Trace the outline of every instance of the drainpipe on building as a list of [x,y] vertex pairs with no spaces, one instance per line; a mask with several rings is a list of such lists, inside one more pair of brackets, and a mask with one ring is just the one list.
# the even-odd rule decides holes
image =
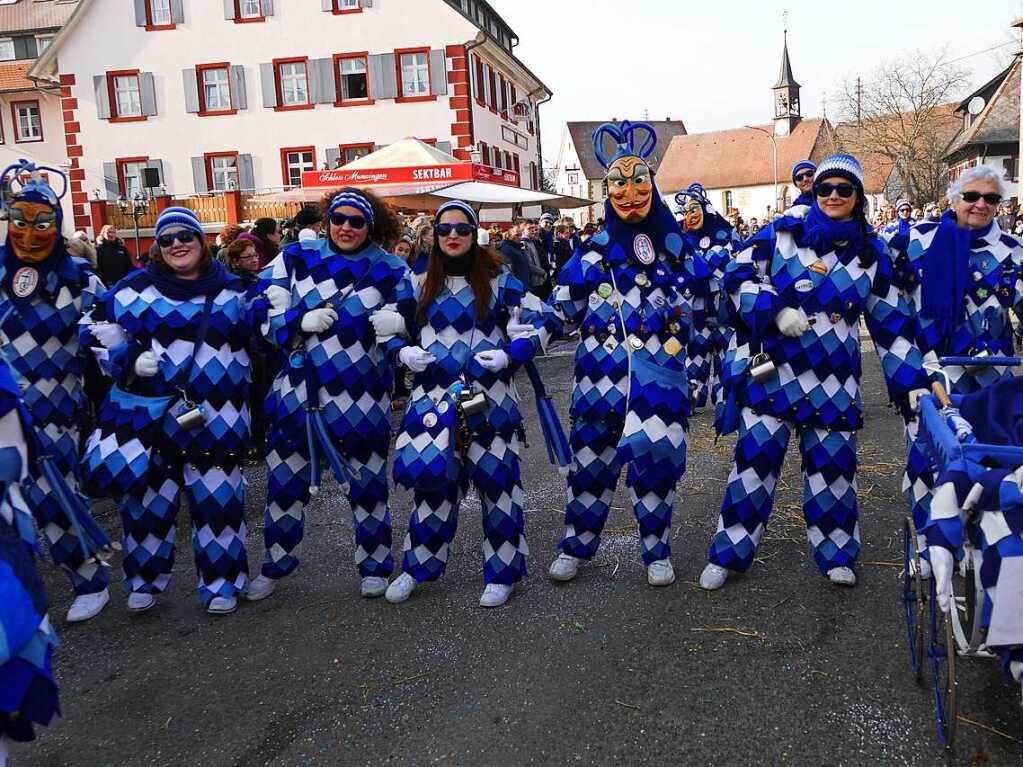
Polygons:
[[541,101],[537,102],[534,117],[535,119],[538,161],[538,168],[539,174],[538,183],[542,191],[543,183],[542,133],[539,109],[542,104],[546,103],[552,99],[553,95],[551,94]]
[[473,39],[464,43],[464,50],[467,74],[467,82],[469,94],[469,107],[468,112],[469,124],[470,154],[471,152],[471,147],[475,147],[476,143],[474,121],[474,95],[472,92],[473,73],[470,67],[472,66],[470,61],[469,54],[471,50],[482,45],[486,42],[486,34],[481,30]]

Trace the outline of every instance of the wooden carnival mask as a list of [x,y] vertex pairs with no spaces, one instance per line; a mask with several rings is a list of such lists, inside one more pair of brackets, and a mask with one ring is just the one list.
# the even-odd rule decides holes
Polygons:
[[22,262],[34,264],[46,260],[52,252],[59,236],[56,213],[52,207],[42,203],[20,200],[12,203],[9,208],[9,239],[16,256]]
[[610,166],[606,177],[609,198],[616,213],[626,223],[635,224],[644,221],[650,213],[653,200],[653,184],[651,170],[644,160],[636,156],[624,156],[614,161]]
[[695,199],[690,199],[686,204],[683,210],[683,218],[682,222],[684,231],[689,232],[698,232],[703,228],[704,222],[704,215],[703,208],[699,201]]

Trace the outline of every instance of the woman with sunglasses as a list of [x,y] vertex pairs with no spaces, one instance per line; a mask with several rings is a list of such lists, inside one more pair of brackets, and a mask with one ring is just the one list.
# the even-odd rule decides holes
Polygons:
[[[1001,231],[994,215],[1006,191],[1000,172],[984,165],[966,170],[953,184],[947,193],[952,205],[937,222],[920,222],[911,228],[904,250],[895,250],[896,279],[916,317],[916,342],[928,364],[944,356],[1013,356],[1015,351],[1010,309],[1023,317],[1023,247],[1017,237]],[[908,456],[903,488],[909,498],[922,552],[929,538],[942,547],[948,542],[941,525],[929,525],[929,511],[934,480],[926,447],[918,438],[915,419],[907,424]],[[1013,374],[1011,368],[1000,366],[943,366],[954,394],[970,394]],[[929,577],[931,568],[925,559],[921,567],[923,576]],[[899,245],[899,238],[893,238],[891,246]]]
[[[177,395],[164,422],[164,435],[144,483],[124,495],[119,508],[124,531],[123,574],[129,592],[127,607],[130,612],[148,611],[168,585],[174,565],[176,519],[185,494],[193,524],[193,542],[201,602],[212,615],[234,612],[238,596],[248,588],[244,491],[241,467],[248,445],[250,361],[248,351],[251,324],[246,281],[229,273],[212,255],[199,220],[189,208],[171,207],[160,213],[155,226],[157,250],[146,269],[133,272],[108,293],[101,308],[105,334],[121,333],[120,343],[107,341],[110,368],[122,387],[144,396]],[[199,418],[182,418],[198,411]]]
[[[398,360],[415,373],[405,424],[428,400],[439,401],[456,383],[462,383],[475,396],[486,400],[482,410],[465,416],[469,444],[461,446],[457,477],[435,491],[414,490],[414,507],[404,545],[403,573],[388,587],[386,597],[392,604],[406,601],[418,584],[438,579],[445,573],[450,545],[456,530],[460,502],[470,482],[476,486],[482,503],[484,538],[484,589],[479,605],[494,608],[505,604],[517,583],[527,575],[526,560],[528,549],[524,535],[523,495],[518,454],[522,423],[512,376],[517,367],[533,358],[537,347],[531,337],[510,341],[506,326],[521,304],[525,287],[501,267],[500,255],[477,244],[478,219],[474,210],[462,201],[450,201],[437,210],[434,242],[425,274],[413,277],[417,307],[410,345],[400,349]],[[433,413],[425,413],[422,423],[427,424]],[[399,436],[399,445],[411,435]]]
[[722,587],[730,573],[749,571],[772,510],[774,494],[790,437],[798,431],[804,478],[804,513],[809,543],[819,571],[837,585],[855,585],[854,566],[860,550],[856,490],[856,431],[863,426],[863,407],[859,387],[861,350],[857,323],[864,316],[880,359],[891,399],[901,402],[926,384],[920,353],[912,343],[913,325],[909,308],[892,281],[892,267],[887,248],[866,225],[862,167],[853,156],[841,154],[824,159],[814,175],[815,201],[804,218],[782,217],[747,244],[727,268],[724,285],[736,329],[725,358],[726,405],[717,425],[720,433],[740,431],[717,530],[699,585],[710,590]]
[[[380,247],[399,238],[399,225],[387,207],[371,193],[347,188],[327,195],[321,204],[328,224],[327,238],[291,243],[262,273],[258,287],[273,304],[262,331],[268,342],[285,353],[282,368],[272,385],[266,409],[271,420],[267,460],[269,481],[264,533],[265,551],[261,574],[254,579],[247,594],[250,601],[270,597],[280,580],[294,571],[299,563],[296,550],[304,535],[304,509],[309,501],[321,456],[312,454],[306,412],[321,416],[330,445],[320,445],[342,458],[351,470],[347,492],[354,518],[356,559],[363,597],[380,597],[386,589],[393,566],[386,466],[390,439],[390,395],[393,375],[381,342],[405,331],[405,320],[397,311],[401,291],[410,296],[405,263]],[[411,318],[411,300],[403,310]]]
[[795,163],[791,172],[792,181],[799,193],[789,208],[785,211],[785,215],[801,218],[805,216],[814,202],[814,196],[812,191],[814,175],[818,166],[809,160],[804,159]]

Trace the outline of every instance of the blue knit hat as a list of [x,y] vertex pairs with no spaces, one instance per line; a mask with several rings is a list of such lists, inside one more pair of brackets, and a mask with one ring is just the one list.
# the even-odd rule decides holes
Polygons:
[[904,207],[908,207],[912,209],[912,204],[908,199],[902,198],[897,201],[895,207],[896,211]]
[[836,154],[828,157],[817,167],[814,178],[814,185],[818,184],[823,179],[836,176],[844,178],[853,183],[862,193],[864,184],[863,179],[863,170],[859,161],[850,154]]
[[449,210],[457,210],[465,214],[473,226],[479,228],[479,219],[474,209],[466,202],[459,200],[452,200],[442,204],[437,210],[434,220],[435,225],[440,219],[443,213]]
[[328,216],[334,213],[338,208],[346,206],[353,207],[359,210],[367,220],[370,230],[374,229],[375,221],[375,216],[373,208],[368,198],[356,191],[352,190],[343,192],[335,196],[328,207]]
[[193,211],[183,207],[169,207],[159,214],[155,226],[155,237],[160,237],[166,229],[173,227],[180,227],[194,232],[202,237],[204,233],[201,223]]
[[794,164],[791,171],[791,175],[793,182],[798,174],[805,170],[816,171],[817,167],[814,163],[805,159],[799,161]]

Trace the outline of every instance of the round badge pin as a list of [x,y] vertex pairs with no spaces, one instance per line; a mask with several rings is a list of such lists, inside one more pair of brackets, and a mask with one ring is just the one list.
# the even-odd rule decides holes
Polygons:
[[634,252],[637,258],[642,264],[647,265],[653,263],[656,259],[656,252],[653,243],[648,235],[644,234],[638,234],[634,240]]
[[649,284],[650,280],[645,273],[640,272],[636,275],[635,280],[636,285],[641,287],[645,287]]
[[630,343],[633,349],[638,351],[643,348],[644,344],[642,340],[635,336],[630,337]]
[[443,401],[437,405],[437,410],[441,415],[446,414],[449,408],[449,404],[447,401]]
[[431,412],[424,415],[423,420],[423,425],[427,428],[432,428],[437,425],[438,420],[437,415]]
[[612,286],[608,283],[601,283],[598,287],[597,292],[600,297],[606,299],[610,297],[612,293]]
[[710,247],[712,243],[710,237],[704,236],[699,242],[700,248],[705,250]]
[[26,298],[32,295],[36,288],[39,282],[39,273],[35,268],[26,266],[21,268],[16,271],[12,280],[12,291],[17,298]]

